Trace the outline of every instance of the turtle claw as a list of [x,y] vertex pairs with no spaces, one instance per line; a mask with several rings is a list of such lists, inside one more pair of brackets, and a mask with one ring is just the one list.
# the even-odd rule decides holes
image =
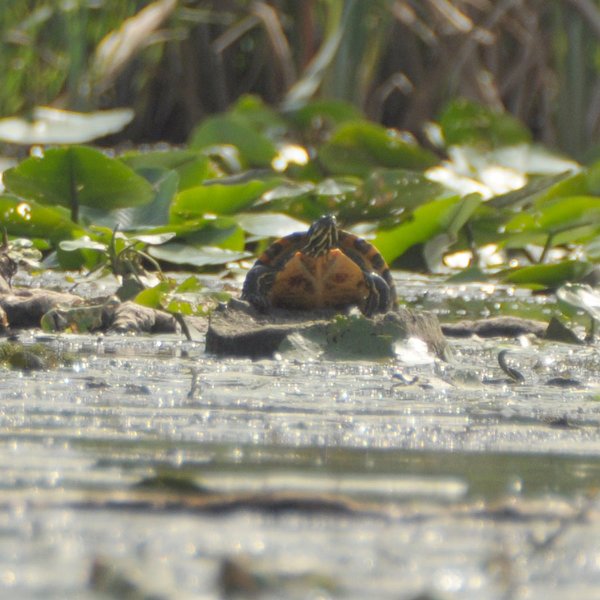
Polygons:
[[363,311],[366,317],[371,317],[377,313],[384,313],[390,310],[393,304],[393,298],[391,289],[385,279],[376,273],[367,273],[365,279],[369,288],[369,293]]

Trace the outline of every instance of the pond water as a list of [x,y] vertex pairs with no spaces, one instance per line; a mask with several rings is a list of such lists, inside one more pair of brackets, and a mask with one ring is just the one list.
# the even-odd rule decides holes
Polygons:
[[[520,339],[451,341],[452,360],[328,361],[281,357],[271,360],[221,359],[205,355],[202,334],[193,342],[177,337],[45,335],[23,331],[22,342],[42,341],[73,356],[73,365],[51,370],[26,372],[3,369],[0,384],[0,596],[8,598],[220,598],[224,597],[445,599],[600,598],[600,356],[597,346],[573,346]],[[436,311],[443,320],[514,312],[547,320],[555,309],[548,299],[513,290],[471,284],[450,288],[431,280],[397,275],[400,295],[412,306]],[[508,350],[507,362],[524,376],[517,384],[500,369],[497,358],[500,349]]]

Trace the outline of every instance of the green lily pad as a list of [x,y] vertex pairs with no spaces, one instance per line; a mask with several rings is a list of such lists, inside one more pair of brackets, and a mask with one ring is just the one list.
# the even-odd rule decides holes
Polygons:
[[0,199],[0,214],[2,214],[2,224],[10,235],[32,238],[41,238],[48,239],[55,244],[64,239],[69,239],[84,235],[85,231],[69,219],[60,208],[47,207],[32,201],[26,201],[8,194],[1,194]]
[[197,247],[176,243],[171,243],[161,246],[154,246],[148,249],[148,253],[156,259],[179,265],[191,265],[197,267],[202,267],[212,265],[220,265],[248,258],[252,254],[245,252],[237,252],[217,247],[207,246]]
[[183,240],[190,245],[199,246],[205,245],[214,246],[236,251],[242,251],[245,245],[245,233],[234,218],[228,217],[212,218],[196,219],[179,223],[153,228],[144,232],[146,234],[153,234],[174,233],[179,241]]
[[185,190],[176,195],[171,205],[171,217],[173,222],[179,222],[203,216],[207,214],[228,215],[234,214],[251,206],[264,192],[273,188],[278,184],[278,180],[274,179],[269,181],[251,180],[246,182],[229,184],[215,183],[196,187]]
[[93,250],[103,252],[107,252],[107,245],[91,239],[87,236],[82,237],[74,240],[66,240],[59,243],[59,248],[64,251],[71,252],[81,250]]
[[587,185],[584,173],[580,173],[574,174],[570,171],[552,175],[542,176],[530,179],[524,187],[518,189],[504,194],[498,195],[488,201],[488,205],[500,208],[508,207],[517,208],[530,204],[537,201],[565,195],[583,195],[587,193]]
[[346,122],[359,120],[363,117],[358,109],[352,104],[339,100],[315,100],[290,113],[289,118],[297,127],[304,131],[314,127],[322,128],[324,122],[332,126],[339,125]]
[[322,146],[319,152],[319,159],[328,171],[335,174],[355,175],[361,177],[367,177],[373,169],[379,167],[414,169],[424,169],[437,164],[438,160],[436,156],[419,146],[414,142],[406,140],[399,131],[385,128],[379,125],[365,121],[356,121],[343,124],[335,130],[329,141]]
[[221,176],[221,172],[208,156],[199,151],[178,149],[173,149],[165,151],[139,152],[128,153],[120,157],[123,162],[140,174],[144,174],[149,169],[175,170],[179,176],[179,191],[200,185],[206,180]]
[[86,113],[73,112],[49,107],[35,107],[31,113],[31,117],[27,119],[12,117],[0,120],[0,140],[24,145],[39,144],[72,144],[85,143],[104,136],[121,131],[134,117],[134,112],[130,109],[116,109]]
[[523,221],[520,227],[518,216],[506,225],[508,231],[537,227],[550,231],[560,231],[573,226],[578,226],[584,222],[595,222],[600,221],[600,197],[594,196],[576,196],[557,199],[540,207],[537,218]]
[[274,237],[283,237],[297,231],[305,231],[309,226],[304,222],[295,219],[287,215],[278,213],[264,213],[248,213],[237,215],[236,219],[242,229],[247,232],[253,235],[261,238]]
[[569,260],[556,263],[535,265],[514,269],[504,273],[501,277],[502,281],[517,284],[531,286],[537,288],[555,288],[567,282],[571,282],[579,280],[591,271],[593,265],[582,261]]
[[373,242],[388,263],[392,262],[412,246],[419,243],[424,243],[442,233],[451,233],[455,235],[482,202],[478,196],[473,195],[463,199],[457,196],[433,201],[416,208],[412,214],[410,219],[392,229],[380,231]]
[[80,213],[82,222],[106,227],[112,230],[116,227],[125,231],[168,224],[169,223],[171,202],[177,192],[179,185],[179,174],[175,171],[168,171],[156,169],[143,171],[145,178],[149,179],[156,191],[153,199],[148,203],[141,206],[136,206],[108,211],[90,207],[82,207]]
[[3,181],[8,191],[23,198],[45,204],[63,206],[71,208],[72,220],[77,221],[78,205],[87,205],[107,210],[149,203],[153,196],[152,188],[149,183],[120,161],[106,156],[97,150],[82,146],[61,148],[47,150],[43,157],[30,157],[3,174]]
[[207,119],[192,132],[189,144],[192,149],[204,149],[215,145],[228,144],[235,146],[246,164],[257,167],[266,167],[270,165],[277,152],[276,146],[267,136],[263,134],[241,115],[231,114],[212,116]]
[[448,146],[457,145],[482,145],[496,147],[521,143],[530,141],[532,135],[518,120],[506,113],[496,111],[465,99],[451,101],[440,116],[439,121],[445,142]]

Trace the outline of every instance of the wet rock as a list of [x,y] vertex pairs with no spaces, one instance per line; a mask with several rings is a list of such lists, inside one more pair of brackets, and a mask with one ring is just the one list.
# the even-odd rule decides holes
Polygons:
[[[404,308],[371,318],[352,313],[344,315],[329,310],[315,311],[293,311],[278,309],[265,314],[260,313],[247,303],[240,300],[232,300],[226,305],[221,305],[211,316],[206,338],[206,351],[218,355],[243,356],[253,358],[268,357],[279,351],[285,343],[297,347],[298,334],[312,344],[316,344],[326,353],[336,348],[343,354],[369,358],[378,353],[384,356],[393,355],[393,345],[397,342],[413,337],[423,340],[431,352],[442,358],[446,349],[446,342],[436,317],[428,313],[420,313]],[[333,352],[337,358],[342,355],[338,352]]]
[[179,326],[176,320],[171,314],[128,301],[114,306],[114,311],[110,331],[122,333],[140,332],[151,333],[175,333],[179,331]]
[[0,293],[0,309],[5,313],[8,324],[11,328],[18,328],[39,327],[42,316],[59,306],[64,307],[71,307],[83,304],[82,298],[68,293],[32,288],[34,289],[14,289]]

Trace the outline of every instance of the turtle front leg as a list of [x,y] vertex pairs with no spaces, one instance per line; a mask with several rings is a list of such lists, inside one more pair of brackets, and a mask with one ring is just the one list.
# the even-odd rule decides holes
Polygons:
[[365,278],[369,291],[363,311],[366,316],[370,317],[377,313],[384,313],[389,311],[392,307],[392,293],[388,284],[383,277],[373,272],[365,273]]
[[254,306],[259,312],[266,312],[271,306],[268,296],[268,293],[272,287],[277,273],[277,271],[272,268],[262,264],[255,264],[247,274],[243,285],[241,298]]

